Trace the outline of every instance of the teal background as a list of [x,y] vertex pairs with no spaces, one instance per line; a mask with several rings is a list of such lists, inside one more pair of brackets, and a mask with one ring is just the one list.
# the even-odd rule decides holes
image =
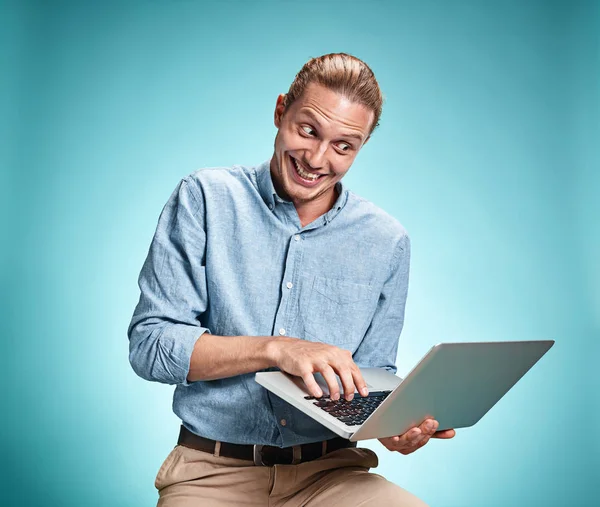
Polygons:
[[310,57],[338,50],[355,54],[372,66],[386,98],[381,124],[345,179],[351,188],[397,217],[411,234],[413,250],[409,299],[398,359],[399,374],[404,374],[436,342],[554,338],[557,344],[477,426],[460,430],[452,441],[434,441],[411,456],[389,453],[377,442],[366,443],[381,456],[377,471],[435,506],[599,506],[600,459],[598,373],[600,315],[599,140],[600,128],[599,2],[572,1],[220,2],[150,0],[135,2],[2,2],[0,14],[0,212],[3,235],[0,255],[3,417],[0,441],[3,459],[1,504],[8,506],[139,506],[155,504],[154,475],[175,442],[179,420],[170,412],[173,387],[143,381],[129,368],[126,329],[138,297],[137,278],[164,203],[181,177],[205,165],[258,164],[271,156],[275,132],[273,114],[277,93],[286,92],[295,74]]

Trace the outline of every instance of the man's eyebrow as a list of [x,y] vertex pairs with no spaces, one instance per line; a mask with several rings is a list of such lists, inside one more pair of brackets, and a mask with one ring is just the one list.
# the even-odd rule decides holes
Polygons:
[[[310,111],[301,111],[300,114],[303,114],[311,118],[317,125],[317,126],[321,127],[321,125],[319,121],[315,115]],[[348,133],[346,134],[342,134],[341,137],[347,137],[354,138],[362,142],[363,138],[363,136],[357,133]]]

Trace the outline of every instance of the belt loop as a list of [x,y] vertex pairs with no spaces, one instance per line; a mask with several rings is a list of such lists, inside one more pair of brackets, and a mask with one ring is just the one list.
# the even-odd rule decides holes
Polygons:
[[293,459],[292,464],[297,464],[301,462],[302,455],[301,452],[301,445],[296,445],[298,446],[293,446]]
[[324,440],[322,443],[322,456],[324,456],[327,452],[327,440]]
[[265,465],[262,459],[262,453],[263,445],[253,445],[253,457],[254,465],[257,466],[265,466]]
[[221,443],[220,441],[216,441],[213,455],[216,457],[219,457],[220,455]]

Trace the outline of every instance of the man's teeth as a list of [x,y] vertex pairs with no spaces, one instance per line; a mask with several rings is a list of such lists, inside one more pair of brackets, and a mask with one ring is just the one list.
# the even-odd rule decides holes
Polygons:
[[302,168],[297,162],[296,159],[292,159],[296,170],[300,176],[304,179],[312,181],[316,181],[319,177],[321,175],[315,175],[308,173],[304,170]]

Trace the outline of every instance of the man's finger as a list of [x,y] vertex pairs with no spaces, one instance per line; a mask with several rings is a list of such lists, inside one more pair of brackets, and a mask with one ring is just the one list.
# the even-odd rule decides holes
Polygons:
[[352,399],[354,395],[355,388],[352,375],[348,369],[344,370],[340,369],[338,372],[338,376],[339,376],[342,383],[344,393],[344,397],[348,400]]
[[330,398],[333,400],[339,399],[339,386],[334,370],[329,365],[326,365],[322,368],[321,372],[328,386],[330,394]]
[[359,392],[363,397],[368,395],[368,390],[367,385],[358,367],[357,367],[352,370],[352,373],[355,386]]
[[404,433],[404,434],[391,438],[391,442],[395,450],[396,450],[404,454],[408,454],[419,448],[420,446],[425,444],[429,440],[431,433],[430,425],[432,420],[426,420],[419,426],[414,427]]
[[424,435],[423,435],[420,440],[410,445],[408,449],[405,449],[405,453],[411,453],[419,449],[425,445],[426,445],[429,440],[430,440],[430,436]]
[[427,444],[430,438],[452,438],[456,432],[452,429],[439,431],[435,431],[440,424],[434,419],[427,419],[418,426],[407,431],[401,435],[384,439],[383,443],[389,450],[399,452],[405,455],[412,453]]
[[[399,452],[405,455],[409,454],[424,446],[428,442],[430,438],[428,435],[424,435],[423,433],[419,433],[415,438],[408,437],[406,440],[402,440],[402,436],[393,438],[391,444],[386,446],[390,450]],[[399,438],[396,442],[395,438]]]
[[412,447],[414,445],[423,437],[423,433],[419,427],[414,427],[408,431],[403,434],[399,436],[397,442],[395,442],[395,445],[400,448]]
[[424,435],[430,436],[433,435],[439,426],[439,424],[436,420],[429,418],[422,422],[420,426],[419,426]]
[[445,439],[453,438],[456,434],[455,430],[453,429],[448,429],[446,430],[436,431],[432,436],[432,438]]
[[315,379],[312,373],[307,373],[302,375],[303,380],[308,390],[311,395],[317,397],[321,397],[323,393]]

